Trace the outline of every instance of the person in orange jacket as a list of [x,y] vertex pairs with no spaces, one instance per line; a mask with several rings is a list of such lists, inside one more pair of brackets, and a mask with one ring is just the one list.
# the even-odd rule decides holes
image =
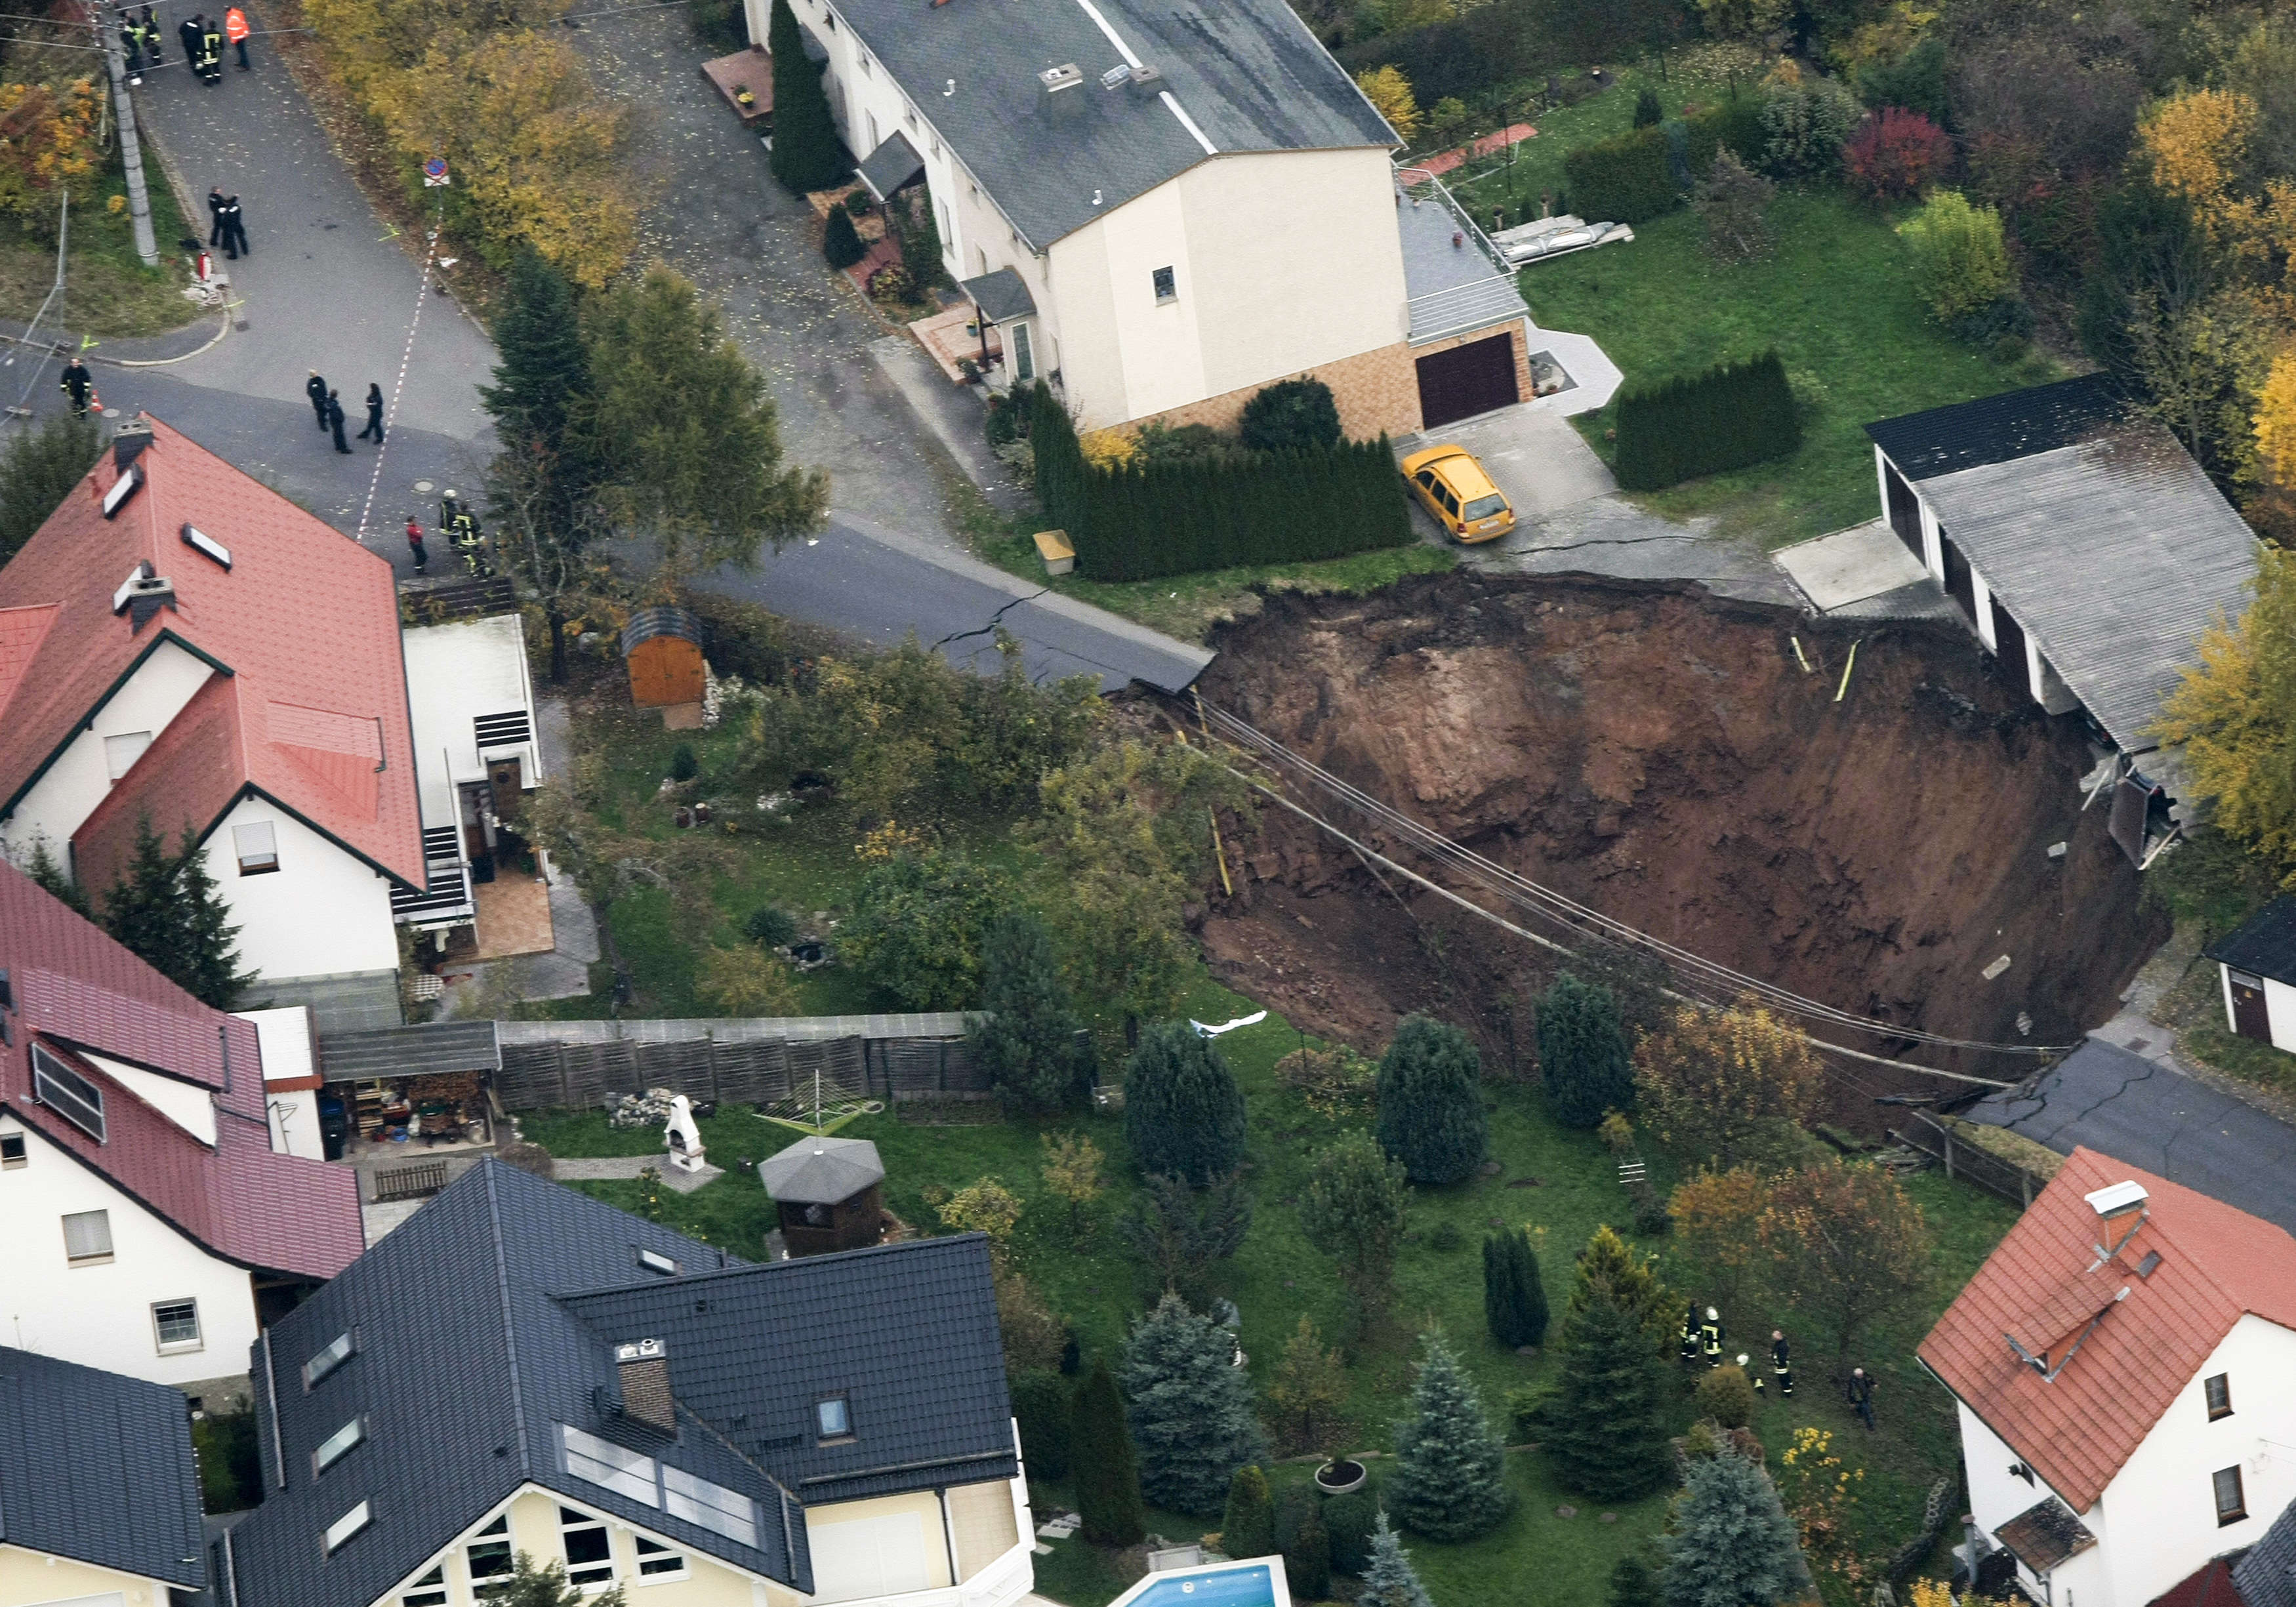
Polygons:
[[236,49],[238,68],[242,70],[250,70],[247,44],[251,32],[245,12],[234,4],[225,12],[225,29],[227,38]]

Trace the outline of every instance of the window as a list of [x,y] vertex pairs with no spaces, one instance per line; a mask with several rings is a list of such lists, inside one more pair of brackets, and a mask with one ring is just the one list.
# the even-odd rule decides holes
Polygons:
[[656,1482],[656,1467],[652,1459],[566,1425],[562,1426],[568,1472],[577,1477],[653,1507],[660,1505]]
[[323,1441],[311,1454],[314,1477],[326,1472],[365,1439],[364,1419],[355,1415]]
[[195,1350],[203,1347],[196,1300],[185,1299],[155,1303],[152,1308],[158,1349],[162,1354]]
[[62,1218],[68,1262],[73,1266],[107,1264],[113,1259],[113,1243],[108,1218],[108,1210],[98,1210],[64,1215]]
[[2206,1378],[2203,1383],[2209,1420],[2213,1421],[2233,1414],[2229,1391],[2228,1374],[2221,1373]]
[[308,1359],[302,1369],[303,1382],[307,1391],[339,1367],[355,1353],[356,1346],[355,1332],[346,1331]]
[[27,1137],[21,1133],[0,1134],[0,1169],[12,1169],[23,1167],[28,1164]]
[[2246,1519],[2246,1514],[2241,1468],[2235,1465],[2216,1472],[2212,1476],[2218,1521],[2220,1527]]
[[1013,326],[1013,377],[1016,381],[1026,381],[1036,377],[1029,326],[1023,323]]
[[818,1438],[824,1441],[852,1437],[849,1400],[843,1397],[825,1398],[816,1403]]
[[116,782],[125,775],[152,743],[153,734],[149,730],[108,736],[103,740],[107,769],[110,779]]
[[1152,277],[1155,299],[1160,304],[1177,300],[1175,269],[1166,266],[1153,270]]
[[865,114],[868,135],[869,147],[873,152],[882,140],[878,122],[873,111]]
[[638,1252],[638,1258],[642,1266],[650,1271],[664,1275],[675,1275],[679,1270],[679,1264],[672,1258],[652,1250],[641,1249]]
[[249,875],[275,872],[280,869],[273,823],[266,821],[236,825],[233,828],[234,842],[240,874]]
[[905,125],[912,131],[917,130],[918,126],[917,116],[913,107],[905,109],[904,119]]
[[324,1550],[329,1554],[334,1554],[372,1522],[371,1503],[362,1499],[327,1527],[324,1537]]
[[433,1569],[413,1583],[400,1599],[400,1607],[445,1607],[450,1599],[444,1580],[444,1570],[443,1566]]
[[610,1537],[604,1521],[571,1507],[560,1507],[560,1518],[568,1582],[580,1587],[611,1584],[614,1575]]
[[639,1574],[642,1578],[684,1577],[687,1570],[685,1555],[641,1535],[635,1537]]
[[757,1546],[757,1522],[755,1504],[745,1495],[700,1479],[676,1467],[665,1466],[662,1471],[667,1513],[749,1546]]
[[507,1587],[516,1569],[505,1513],[483,1528],[465,1547],[465,1561],[474,1594],[483,1600],[501,1594]]
[[102,1090],[37,1042],[31,1045],[35,1099],[100,1144],[107,1140]]

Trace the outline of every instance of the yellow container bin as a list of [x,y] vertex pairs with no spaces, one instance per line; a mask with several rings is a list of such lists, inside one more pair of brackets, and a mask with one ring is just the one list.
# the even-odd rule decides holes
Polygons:
[[1054,577],[1071,573],[1075,563],[1075,549],[1067,538],[1064,529],[1037,532],[1033,539],[1048,575]]

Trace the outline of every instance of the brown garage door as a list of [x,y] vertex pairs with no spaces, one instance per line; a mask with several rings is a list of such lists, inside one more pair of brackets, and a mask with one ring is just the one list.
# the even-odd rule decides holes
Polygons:
[[1430,429],[1520,401],[1513,335],[1502,334],[1418,358],[1415,364],[1423,427]]

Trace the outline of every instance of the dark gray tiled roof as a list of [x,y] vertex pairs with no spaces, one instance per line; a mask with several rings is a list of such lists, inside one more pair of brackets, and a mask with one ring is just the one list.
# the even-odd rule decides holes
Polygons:
[[2086,439],[2126,413],[2127,403],[2105,374],[2099,373],[2007,392],[1867,424],[1866,430],[1909,481],[2031,455]]
[[196,1589],[206,1580],[199,1487],[185,1399],[175,1390],[21,1350],[0,1347],[0,1543]]
[[775,1201],[802,1204],[840,1204],[883,1179],[886,1172],[876,1147],[871,1141],[807,1136],[758,1164],[758,1180]]
[[445,1021],[376,1030],[323,1033],[319,1039],[319,1070],[327,1080],[334,1081],[441,1073],[499,1070],[501,1063],[494,1021],[482,1020]]
[[2154,423],[2115,417],[2082,439],[2038,453],[1937,473],[1921,482],[1917,492],[2072,692],[2123,750],[2140,753],[2158,745],[2147,731],[2185,668],[2198,663],[2197,640],[2212,621],[2243,613],[2261,548],[2252,532],[2173,437]]
[[2233,1578],[2243,1607],[2296,1607],[2296,1505],[2292,1505],[2276,1519],[2263,1537],[2233,1565]]
[[961,290],[972,299],[979,312],[992,324],[1034,315],[1037,311],[1024,280],[1012,268],[1000,268],[988,275],[961,282]]
[[2208,958],[2296,987],[2296,897],[2276,897],[2249,921],[2205,951]]
[[923,176],[923,160],[910,143],[898,129],[862,162],[857,173],[875,201],[883,203],[890,196]]
[[[955,0],[932,7],[919,0],[832,0],[839,16],[890,73],[1037,251],[1208,158],[1204,146],[1159,95],[1099,81],[1127,60],[1077,0]],[[1098,12],[1218,152],[1395,146],[1393,133],[1283,0],[1227,0],[1209,7],[1186,0],[1095,0]],[[1082,70],[1083,83],[1045,98],[1037,74],[1070,63]]]

